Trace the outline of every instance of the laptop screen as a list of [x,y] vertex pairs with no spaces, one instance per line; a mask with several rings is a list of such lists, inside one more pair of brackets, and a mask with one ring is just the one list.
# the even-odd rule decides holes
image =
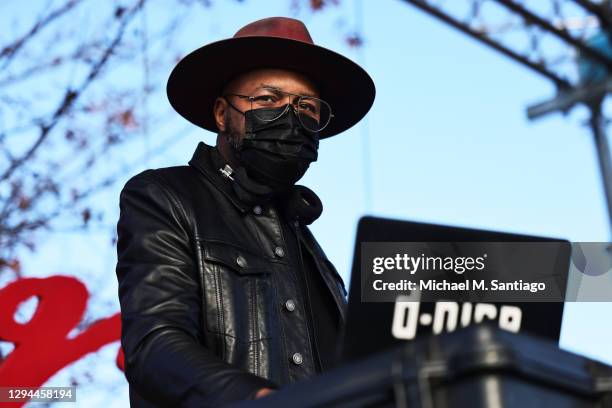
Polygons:
[[[347,322],[344,333],[342,360],[347,361],[395,346],[418,337],[452,331],[458,328],[479,322],[497,324],[503,329],[544,337],[559,342],[564,303],[560,301],[554,302],[492,302],[482,303],[443,301],[429,302],[413,301],[408,298],[400,298],[395,302],[362,302],[361,243],[372,242],[514,242],[568,242],[564,240],[508,233],[413,222],[372,217],[362,217],[358,224],[349,293]],[[561,258],[561,270],[569,270],[569,252]],[[565,291],[566,280],[560,285]]]

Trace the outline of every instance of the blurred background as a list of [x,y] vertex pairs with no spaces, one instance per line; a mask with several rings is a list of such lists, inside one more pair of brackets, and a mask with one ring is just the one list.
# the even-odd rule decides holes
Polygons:
[[[119,192],[128,178],[145,169],[187,164],[199,140],[214,145],[215,135],[190,124],[171,109],[164,90],[169,73],[180,57],[207,43],[232,36],[240,27],[259,18],[283,15],[304,20],[315,42],[343,54],[361,64],[373,78],[377,88],[375,104],[365,120],[341,135],[322,141],[318,158],[301,182],[321,196],[325,212],[310,228],[348,285],[357,220],[366,214],[411,220],[563,238],[573,241],[609,241],[610,231],[604,191],[593,138],[586,125],[589,115],[584,106],[531,121],[526,117],[526,106],[555,97],[554,83],[430,16],[404,0],[301,0],[66,0],[0,1],[0,288],[29,277],[71,276],[83,282],[89,294],[85,311],[72,336],[84,331],[93,323],[119,312],[115,266]],[[116,362],[118,339],[62,368],[43,385],[77,385],[77,406],[128,407],[128,386]],[[562,348],[612,364],[610,303],[567,303],[561,337]],[[453,0],[449,2],[457,14],[517,47],[533,48],[533,39],[486,1]],[[547,19],[587,34],[598,27],[574,1],[531,1]],[[577,81],[576,55],[570,53],[555,61],[570,81]],[[32,319],[38,300],[32,297],[21,304],[13,318],[24,324]],[[16,348],[14,343],[0,338],[0,355],[6,356]],[[564,54],[560,44],[539,43],[545,51]]]

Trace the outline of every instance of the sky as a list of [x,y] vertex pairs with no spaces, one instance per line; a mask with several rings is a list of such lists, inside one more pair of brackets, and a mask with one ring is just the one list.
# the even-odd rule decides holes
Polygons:
[[[531,123],[526,116],[526,107],[554,96],[554,87],[546,80],[401,1],[343,1],[322,13],[301,12],[298,16],[306,23],[315,42],[356,60],[372,75],[377,91],[375,102],[366,119],[341,135],[321,141],[318,160],[299,183],[314,189],[324,203],[323,215],[310,227],[321,245],[348,285],[358,218],[368,215],[561,238],[573,241],[607,241],[611,235],[592,135],[585,126],[586,110],[578,108],[566,116],[554,114]],[[58,273],[77,275],[86,268],[101,282],[107,282],[88,308],[103,316],[118,311],[115,249],[109,246],[107,231],[80,236],[65,234],[50,235],[35,257],[30,255],[24,265],[26,276],[46,276]],[[260,18],[278,15],[292,16],[289,1],[266,1],[246,0],[242,2],[213,2],[213,7],[188,18],[181,44],[184,54],[208,42],[232,36],[241,26]],[[610,349],[612,304],[567,303],[565,309],[560,344],[562,348],[612,364],[612,353]],[[125,155],[136,157],[147,147],[179,131],[182,139],[162,154],[146,162],[98,198],[109,210],[108,219],[118,219],[118,193],[127,179],[144,169],[187,164],[199,140],[212,145],[216,135],[191,126],[177,114],[148,140],[130,144]],[[342,34],[360,27],[364,37],[363,47],[356,49],[348,47]],[[117,345],[105,347],[101,353],[113,361]],[[167,98],[150,101],[150,105],[167,104]],[[150,24],[164,15],[151,13]]]

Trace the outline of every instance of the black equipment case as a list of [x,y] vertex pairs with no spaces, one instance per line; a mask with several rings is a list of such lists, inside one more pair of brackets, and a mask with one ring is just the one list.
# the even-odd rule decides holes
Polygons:
[[379,353],[337,368],[306,382],[290,385],[262,399],[231,405],[235,407],[407,407],[430,408],[489,407],[498,408],[514,407],[579,408],[585,407],[612,408],[612,367],[560,349],[554,342],[526,335],[513,334],[487,325],[477,325],[447,334],[423,338],[389,351]]

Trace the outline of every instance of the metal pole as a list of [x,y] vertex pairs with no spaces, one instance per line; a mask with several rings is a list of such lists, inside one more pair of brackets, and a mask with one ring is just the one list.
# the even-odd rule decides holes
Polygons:
[[604,186],[604,192],[606,197],[609,223],[612,232],[612,162],[610,156],[610,150],[606,133],[606,120],[602,112],[603,97],[597,101],[589,105],[591,113],[590,122],[590,126],[592,130],[595,141],[600,169]]

